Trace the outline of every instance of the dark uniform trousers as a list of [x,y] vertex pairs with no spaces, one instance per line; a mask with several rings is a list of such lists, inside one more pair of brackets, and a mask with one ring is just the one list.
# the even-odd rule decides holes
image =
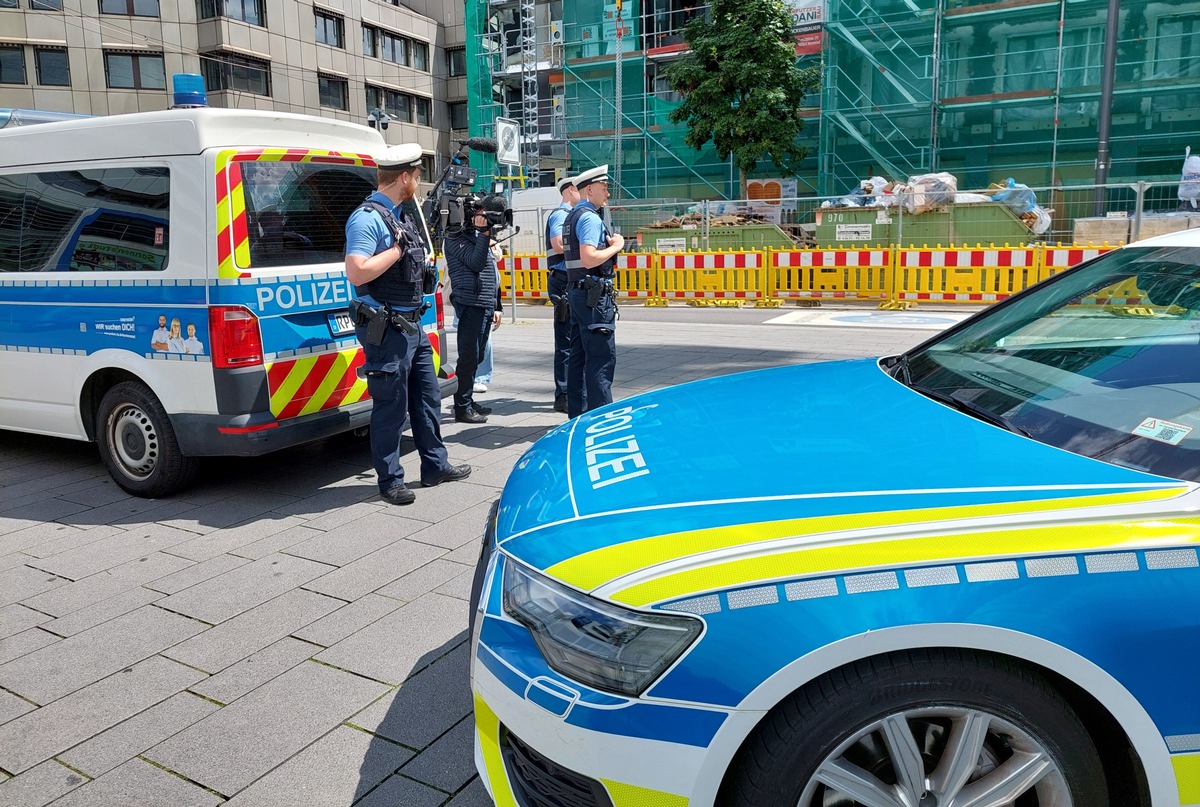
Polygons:
[[569,355],[567,395],[568,416],[572,418],[612,402],[611,389],[615,371],[616,356],[615,337],[615,302],[611,294],[603,295],[595,309],[587,306],[587,289],[571,288],[568,295],[574,327]]
[[[568,373],[568,361],[573,338],[574,316],[570,315],[564,322],[555,317],[553,325],[554,343],[553,371],[556,397],[568,395],[567,377]],[[549,296],[566,298],[568,287],[567,272],[563,270],[550,270],[547,285]]]
[[356,326],[356,335],[365,355],[364,373],[367,379],[367,389],[373,400],[370,424],[371,452],[381,493],[403,484],[404,471],[400,463],[400,440],[407,419],[411,415],[411,431],[420,459],[421,478],[433,478],[451,468],[440,432],[441,393],[433,362],[433,352],[427,336],[419,323],[415,323],[418,333],[411,337],[393,326],[387,328],[382,344],[375,346],[366,341],[366,325]]

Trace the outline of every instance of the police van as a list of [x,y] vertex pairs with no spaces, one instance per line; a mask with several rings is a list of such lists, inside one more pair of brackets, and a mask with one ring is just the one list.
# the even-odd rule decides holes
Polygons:
[[[374,155],[385,145],[374,129],[337,120],[271,112],[197,108],[69,120],[0,130],[0,428],[95,442],[114,481],[132,495],[165,496],[191,483],[203,455],[258,455],[368,424],[371,402],[357,371],[364,359],[346,309],[353,292],[344,274],[344,226],[349,214],[375,187]],[[423,318],[439,369],[444,338],[440,290]]]

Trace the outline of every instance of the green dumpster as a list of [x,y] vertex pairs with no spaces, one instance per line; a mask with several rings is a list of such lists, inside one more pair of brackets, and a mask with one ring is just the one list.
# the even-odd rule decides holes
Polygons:
[[896,207],[878,208],[828,208],[815,211],[816,223],[815,240],[818,247],[836,247],[888,245],[915,246],[997,244],[1021,245],[1037,239],[1027,227],[1005,204],[996,201],[953,205],[913,215]]
[[757,251],[766,248],[788,248],[794,246],[794,242],[778,227],[772,224],[758,224],[732,227],[712,227],[706,232],[702,226],[694,228],[640,228],[637,233],[641,249],[651,251]]

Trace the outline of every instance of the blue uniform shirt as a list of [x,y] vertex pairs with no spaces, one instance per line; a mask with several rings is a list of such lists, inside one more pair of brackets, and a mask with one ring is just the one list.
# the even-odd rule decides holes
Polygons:
[[[347,221],[345,229],[346,237],[346,254],[369,258],[392,247],[395,242],[394,236],[381,216],[360,206],[353,211]],[[401,206],[395,204],[384,194],[376,190],[365,200],[376,202],[390,209],[398,221],[401,219]],[[369,294],[356,296],[371,305],[378,306],[379,302]],[[351,285],[352,293],[355,288]]]
[[581,201],[577,206],[584,211],[578,219],[576,236],[577,242],[581,245],[590,244],[601,250],[608,246],[604,231],[604,224],[594,206],[589,201]]
[[546,246],[549,257],[550,268],[554,270],[565,270],[565,244],[563,253],[550,253],[551,248],[550,239],[562,236],[562,226],[572,207],[562,202],[559,207],[552,211],[547,220],[547,242]]

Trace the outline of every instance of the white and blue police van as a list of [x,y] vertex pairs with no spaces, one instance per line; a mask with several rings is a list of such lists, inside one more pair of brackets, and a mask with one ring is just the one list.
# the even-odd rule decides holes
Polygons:
[[[0,429],[95,442],[114,481],[134,496],[165,496],[193,482],[202,456],[255,456],[368,424],[371,404],[364,381],[356,374],[364,359],[346,309],[353,292],[344,274],[344,226],[348,216],[376,186],[373,156],[386,145],[378,131],[358,124],[303,115],[207,108],[191,108],[104,117],[86,117],[0,129]],[[434,294],[423,321],[440,367],[443,340],[440,294]]]

